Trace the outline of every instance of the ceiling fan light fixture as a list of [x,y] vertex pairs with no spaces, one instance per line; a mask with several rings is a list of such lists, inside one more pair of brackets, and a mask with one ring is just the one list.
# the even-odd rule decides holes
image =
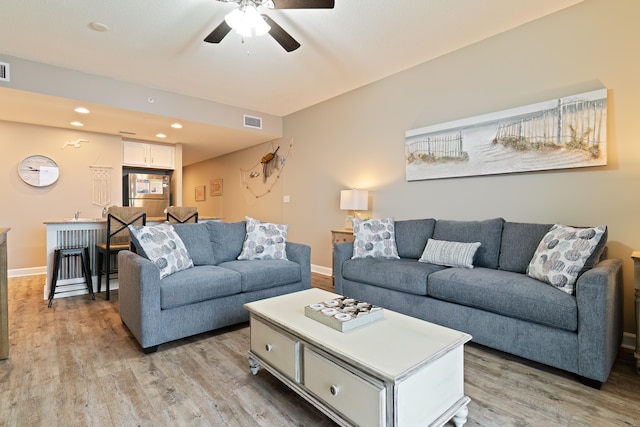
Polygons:
[[254,5],[249,4],[239,9],[235,9],[224,17],[225,22],[239,34],[245,37],[252,37],[254,32],[258,37],[269,32],[271,28],[265,21],[263,17],[259,13]]
[[227,24],[233,29],[235,29],[241,26],[242,25],[244,13],[239,9],[234,9],[233,11],[226,15],[224,19]]

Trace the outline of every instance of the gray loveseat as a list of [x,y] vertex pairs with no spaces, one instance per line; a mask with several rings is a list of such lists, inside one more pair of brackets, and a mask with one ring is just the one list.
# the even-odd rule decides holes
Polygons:
[[236,260],[242,249],[246,233],[246,222],[212,222],[193,224],[173,224],[175,231],[183,242],[195,266],[160,279],[160,269],[148,259],[131,251],[121,251],[118,256],[119,301],[120,317],[141,345],[145,353],[156,351],[159,344],[247,321],[250,315],[243,307],[244,303],[310,288],[310,246],[286,241],[286,260],[277,259],[261,260]]
[[[498,218],[482,221],[458,221],[427,219],[395,221],[395,238],[399,259],[369,258],[352,259],[353,243],[335,243],[334,248],[335,284],[336,292],[434,323],[469,333],[477,343],[577,374],[585,384],[597,388],[607,379],[622,341],[622,262],[618,259],[605,259],[606,232],[601,239],[602,249],[595,252],[585,265],[586,270],[577,278],[575,295],[571,295],[525,274],[538,245],[553,225],[509,222]],[[429,238],[457,242],[482,242],[474,257],[474,268],[447,267],[418,261]]]

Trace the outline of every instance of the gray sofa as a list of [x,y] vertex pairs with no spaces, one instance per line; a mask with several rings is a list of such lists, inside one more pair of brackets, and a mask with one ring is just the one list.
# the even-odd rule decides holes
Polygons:
[[[335,284],[336,292],[415,317],[471,334],[474,342],[579,375],[584,384],[597,388],[607,379],[622,341],[622,262],[618,259],[606,259],[606,233],[601,237],[602,250],[594,252],[585,265],[586,270],[577,279],[575,296],[526,275],[526,269],[540,241],[553,225],[509,222],[497,218],[483,221],[457,221],[428,219],[395,221],[395,239],[400,259],[368,258],[352,259],[353,243],[335,243],[334,248]],[[457,242],[482,242],[474,257],[474,268],[447,267],[418,261],[429,238]]]
[[145,353],[156,351],[159,344],[247,321],[250,315],[243,307],[244,303],[310,288],[310,246],[286,241],[286,260],[237,260],[242,248],[246,233],[244,222],[212,222],[193,224],[174,224],[174,229],[183,242],[195,266],[172,274],[160,280],[160,269],[148,259],[132,251],[121,251],[118,256],[119,302],[120,317],[140,344]]

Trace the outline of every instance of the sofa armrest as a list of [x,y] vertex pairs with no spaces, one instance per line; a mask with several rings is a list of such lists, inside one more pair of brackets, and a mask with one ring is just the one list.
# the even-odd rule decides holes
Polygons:
[[578,369],[581,376],[598,381],[605,381],[615,360],[622,341],[623,329],[623,298],[622,261],[618,259],[605,259],[580,276],[576,284],[576,296],[578,308]]
[[306,289],[311,287],[311,280],[310,257],[311,248],[307,245],[291,242],[287,242],[285,248],[287,259],[301,265],[301,280],[304,288]]
[[342,265],[344,261],[351,259],[353,252],[353,243],[349,242],[341,242],[339,243],[334,243],[333,254],[333,269],[334,285],[336,292],[341,295],[344,295],[343,286]]
[[146,258],[127,250],[118,252],[118,277],[119,287],[118,296],[120,317],[145,350],[164,342],[162,335],[161,310],[160,305],[160,272],[158,267],[152,262]]

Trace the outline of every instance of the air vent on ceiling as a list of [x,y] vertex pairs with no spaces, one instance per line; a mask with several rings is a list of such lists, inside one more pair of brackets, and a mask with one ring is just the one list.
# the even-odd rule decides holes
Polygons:
[[262,129],[262,119],[259,117],[244,115],[244,126],[247,127],[258,129]]
[[8,63],[0,62],[0,81],[10,81],[10,64]]

